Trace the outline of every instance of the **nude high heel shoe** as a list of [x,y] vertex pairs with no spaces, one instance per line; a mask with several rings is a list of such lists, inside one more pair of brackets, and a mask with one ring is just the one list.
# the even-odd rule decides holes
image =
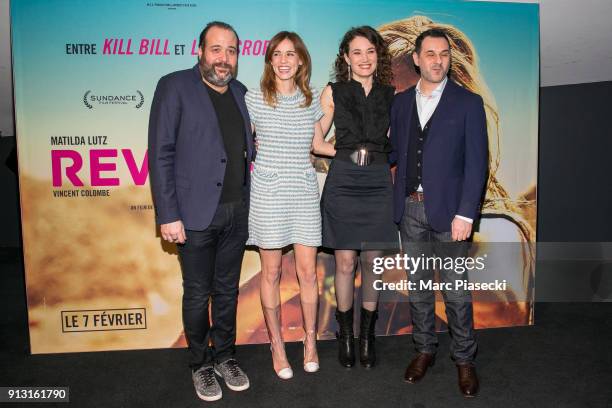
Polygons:
[[282,335],[280,321],[280,306],[270,308],[262,305],[265,320],[270,340],[270,348],[272,356],[274,370],[279,378],[286,380],[293,377],[293,371],[286,357],[284,343],[282,339]]
[[304,347],[304,362],[303,366],[305,371],[309,373],[313,373],[318,371],[320,367],[316,346],[317,331],[316,330],[316,324],[318,308],[318,303],[308,303],[302,302],[302,308],[305,336],[303,341]]

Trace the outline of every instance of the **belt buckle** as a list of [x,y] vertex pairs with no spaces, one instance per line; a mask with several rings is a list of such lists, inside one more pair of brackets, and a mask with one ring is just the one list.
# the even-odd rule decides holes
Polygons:
[[420,202],[424,201],[424,193],[422,192],[415,191],[410,194],[410,197],[413,201]]
[[370,155],[368,149],[365,147],[361,147],[356,150],[350,154],[351,161],[358,166],[366,166],[370,165],[373,160],[372,155]]

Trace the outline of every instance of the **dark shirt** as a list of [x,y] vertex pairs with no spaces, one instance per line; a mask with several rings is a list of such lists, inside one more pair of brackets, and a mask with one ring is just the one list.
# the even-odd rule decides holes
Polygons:
[[336,150],[354,150],[363,146],[374,152],[390,153],[392,149],[387,136],[390,120],[390,108],[394,93],[394,87],[374,82],[367,98],[361,84],[354,80],[347,82],[330,83],[333,92],[335,136],[336,140],[335,144]]
[[225,149],[226,157],[221,158],[221,162],[226,164],[224,179],[220,203],[226,203],[239,201],[243,199],[246,170],[245,157],[246,146],[244,122],[240,111],[229,88],[225,93],[219,93],[206,84],[205,85],[207,89],[216,113]]

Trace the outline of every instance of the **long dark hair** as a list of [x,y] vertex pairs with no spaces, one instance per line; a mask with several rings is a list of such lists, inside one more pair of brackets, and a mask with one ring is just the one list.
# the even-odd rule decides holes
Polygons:
[[340,44],[339,49],[335,63],[335,78],[337,82],[349,82],[349,77],[348,66],[343,55],[348,55],[349,51],[349,45],[352,40],[357,37],[363,37],[373,44],[377,53],[377,71],[374,78],[376,82],[390,86],[393,76],[391,65],[391,57],[388,48],[388,44],[378,32],[370,26],[352,27],[344,36]]

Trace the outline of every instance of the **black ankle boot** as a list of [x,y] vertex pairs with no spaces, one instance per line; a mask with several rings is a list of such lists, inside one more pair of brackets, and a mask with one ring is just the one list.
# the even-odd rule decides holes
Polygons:
[[353,323],[353,308],[345,312],[336,311],[336,318],[340,329],[335,333],[338,341],[338,359],[341,365],[347,368],[353,367],[355,361],[354,338]]
[[361,365],[366,368],[370,368],[374,366],[376,361],[375,342],[375,326],[378,315],[376,311],[369,311],[361,307],[359,344],[360,360]]

